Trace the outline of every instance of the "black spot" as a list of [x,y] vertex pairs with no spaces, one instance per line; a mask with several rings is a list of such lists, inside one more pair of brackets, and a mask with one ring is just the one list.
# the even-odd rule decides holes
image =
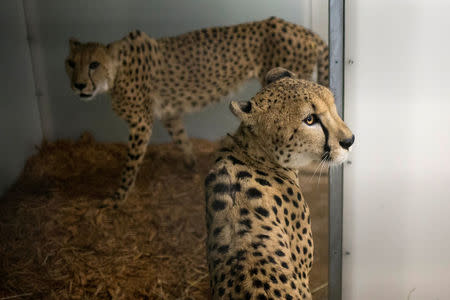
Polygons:
[[283,268],[288,269],[289,268],[287,263],[286,262],[282,262],[281,265]]
[[267,297],[263,294],[258,294],[257,299],[258,300],[267,300]]
[[275,181],[276,181],[280,184],[283,184],[284,182],[282,179],[278,177],[274,177]]
[[293,191],[291,187],[290,186],[287,190],[288,194],[292,196],[293,195]]
[[256,173],[262,176],[268,176],[268,174],[262,171],[258,170],[257,169]]
[[282,204],[281,198],[276,195],[273,196],[278,206],[281,206]]
[[212,202],[212,208],[216,211],[220,211],[225,209],[226,207],[226,202],[225,202],[221,200],[217,200],[217,199]]
[[281,257],[285,256],[285,253],[279,249],[275,251],[275,253],[276,255]]
[[257,238],[262,239],[269,239],[270,237],[268,235],[264,234],[259,234],[258,233]]
[[228,288],[229,287],[232,287],[233,285],[233,280],[231,279],[229,279],[227,283]]
[[244,165],[244,163],[240,160],[231,155],[228,155],[227,158],[232,161],[233,165]]
[[219,296],[223,296],[225,292],[225,289],[222,287],[221,286],[218,290],[218,292]]
[[241,191],[241,187],[240,183],[234,183],[236,184],[232,184],[231,187],[231,191],[232,193],[239,192]]
[[257,199],[262,197],[262,194],[258,189],[254,188],[249,188],[246,193],[247,197],[251,199]]
[[286,283],[287,281],[287,277],[283,274],[282,273],[279,277],[279,278],[282,283]]
[[264,244],[257,242],[259,243],[254,242],[250,244],[252,245],[251,246],[255,249],[256,249]]
[[254,210],[258,213],[266,217],[270,214],[269,213],[265,208],[261,207],[258,207]]
[[258,274],[258,269],[257,268],[254,268],[250,269],[250,275],[254,275],[253,276]]
[[271,186],[271,184],[266,180],[261,178],[257,178],[254,180],[263,186]]
[[249,172],[243,171],[241,171],[237,173],[237,177],[238,179],[251,178],[252,176]]
[[290,295],[288,294],[287,293],[285,297],[286,299],[287,300],[291,300],[294,298]]
[[248,233],[250,231],[246,230],[241,230],[236,233],[240,236],[242,236]]
[[217,237],[221,232],[223,228],[224,227],[219,227],[215,228],[213,232],[213,236]]
[[270,275],[270,280],[275,284],[279,283],[278,282],[278,281],[274,275]]
[[227,170],[224,166],[223,168],[219,170],[218,175],[228,176],[229,175]]
[[282,197],[284,201],[289,203],[290,202],[289,198],[285,195],[283,193]]
[[245,216],[249,214],[249,213],[248,209],[244,208],[241,208],[240,210],[240,214],[241,216]]
[[243,219],[239,221],[240,224],[245,226],[249,228],[249,229],[253,228],[251,226],[252,222],[251,220],[247,218],[248,219]]
[[229,185],[223,184],[224,183],[219,183],[214,186],[213,191],[214,193],[223,194],[229,193]]
[[262,282],[258,279],[254,279],[256,280],[253,280],[253,286],[257,288],[261,288],[263,286]]
[[228,245],[225,245],[221,246],[217,249],[219,253],[220,253],[224,254],[228,252],[229,248],[229,247]]

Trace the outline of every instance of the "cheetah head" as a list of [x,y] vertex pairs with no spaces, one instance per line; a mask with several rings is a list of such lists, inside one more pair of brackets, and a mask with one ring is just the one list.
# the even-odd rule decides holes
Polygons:
[[109,47],[98,43],[81,43],[75,39],[70,39],[70,52],[65,62],[66,70],[71,82],[71,87],[74,92],[80,96],[81,100],[86,101],[92,100],[96,95],[107,92],[112,85],[113,85],[115,73],[115,64],[110,52]]
[[291,72],[282,68],[276,68],[269,71],[266,76],[267,85],[248,102],[231,102],[230,107],[232,111],[241,121],[241,126],[248,128],[256,142],[275,162],[284,167],[296,169],[313,161],[324,161],[331,165],[336,165],[345,161],[347,157],[355,138],[350,130],[339,116],[336,110],[333,96],[329,89],[313,82],[299,79]]

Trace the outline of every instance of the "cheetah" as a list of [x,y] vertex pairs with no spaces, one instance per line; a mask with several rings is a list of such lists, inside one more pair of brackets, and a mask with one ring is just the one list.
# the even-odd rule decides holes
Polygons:
[[330,165],[344,163],[355,137],[337,113],[333,96],[329,89],[313,82],[297,78],[293,72],[280,68],[274,68],[266,75],[267,85],[248,102],[230,102],[231,111],[242,121],[236,133],[225,138],[214,165],[205,179],[207,242],[207,257],[210,274],[211,293],[214,299],[312,299],[309,283],[309,275],[313,261],[313,239],[311,229],[310,211],[298,184],[298,168],[316,160],[326,162]]
[[283,66],[292,70],[302,78],[309,79],[316,64],[318,68],[318,82],[328,86],[328,46],[317,35],[309,30],[278,18],[273,17],[265,20],[225,27],[216,27],[199,30],[173,37],[154,39],[139,30],[130,33],[120,40],[106,45],[94,42],[82,43],[75,39],[69,40],[70,52],[65,63],[72,90],[84,101],[92,100],[96,95],[108,92],[111,97],[113,111],[129,124],[129,140],[127,146],[127,157],[120,184],[112,198],[118,200],[125,199],[133,185],[151,135],[154,118],[161,119],[173,140],[183,152],[186,166],[191,167],[195,166],[195,157],[182,120],[184,114],[196,111],[227,96],[248,79],[255,77],[263,84],[264,74],[274,66]]

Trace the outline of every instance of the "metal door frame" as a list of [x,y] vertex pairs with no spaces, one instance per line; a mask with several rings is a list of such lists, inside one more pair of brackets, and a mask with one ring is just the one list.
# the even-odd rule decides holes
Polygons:
[[[343,220],[343,169],[342,166],[330,169],[329,184],[329,267],[328,290],[328,299],[333,300],[341,300],[342,296],[342,256]],[[345,0],[329,0],[329,40],[330,84],[330,88],[333,92],[338,113],[343,119],[344,111],[344,44],[345,22],[344,18]]]

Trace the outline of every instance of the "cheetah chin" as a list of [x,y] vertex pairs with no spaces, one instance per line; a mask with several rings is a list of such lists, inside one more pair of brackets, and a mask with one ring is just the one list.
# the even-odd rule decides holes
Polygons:
[[84,102],[88,102],[92,100],[94,99],[92,98],[94,98],[92,94],[87,94],[81,93],[80,95],[79,93],[80,99],[80,100]]

